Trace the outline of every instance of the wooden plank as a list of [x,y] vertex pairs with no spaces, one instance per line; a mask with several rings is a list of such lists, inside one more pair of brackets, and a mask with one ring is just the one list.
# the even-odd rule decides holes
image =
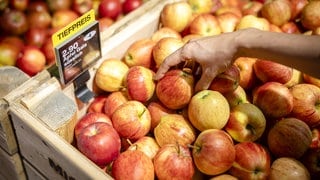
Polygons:
[[1,165],[0,172],[1,176],[5,179],[16,180],[25,180],[26,178],[21,159],[19,154],[17,153],[13,155],[10,155],[5,152],[1,147],[0,149],[0,159]]
[[27,179],[32,180],[46,180],[45,176],[43,175],[35,169],[32,165],[33,164],[31,164],[24,159],[22,159],[23,164],[25,168],[25,173],[27,177]]
[[74,147],[60,136],[59,136],[45,124],[26,109],[20,104],[16,103],[9,107],[9,112],[12,117],[13,124],[16,132],[17,139],[22,157],[32,164],[35,168],[49,179],[110,179],[112,178],[87,158]]

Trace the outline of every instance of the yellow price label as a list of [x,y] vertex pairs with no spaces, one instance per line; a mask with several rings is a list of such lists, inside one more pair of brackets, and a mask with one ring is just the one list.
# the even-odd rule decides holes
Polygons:
[[57,46],[74,35],[81,30],[86,27],[90,24],[95,21],[95,13],[93,9],[89,11],[69,24],[65,27],[59,30],[55,33],[54,33],[52,37],[53,45],[55,47]]

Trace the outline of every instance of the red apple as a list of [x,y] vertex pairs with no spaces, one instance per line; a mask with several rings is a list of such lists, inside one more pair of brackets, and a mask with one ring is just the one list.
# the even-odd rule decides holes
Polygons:
[[51,25],[53,18],[49,12],[44,10],[42,11],[32,11],[27,14],[27,19],[29,26],[29,27],[38,28],[49,28]]
[[161,147],[154,158],[153,162],[154,164],[154,168],[155,174],[158,179],[172,179],[173,177],[177,180],[181,180],[192,179],[193,176],[195,171],[195,167],[194,166],[192,157],[191,152],[187,146],[183,146],[177,143],[173,143],[175,144],[167,144]]
[[52,28],[62,28],[69,24],[73,21],[77,19],[79,16],[76,12],[71,10],[72,9],[61,9],[54,11],[54,13],[52,15],[51,24]]
[[47,65],[51,65],[55,63],[56,62],[55,53],[52,40],[51,38],[47,38],[41,48],[41,49],[44,54],[46,58],[46,63]]
[[142,66],[148,68],[150,68],[153,60],[153,56],[152,52],[153,48],[155,45],[155,41],[154,41],[149,38],[142,38],[144,39],[140,39],[134,42],[129,46],[124,55],[123,61],[130,67],[135,66]]
[[122,12],[122,4],[120,0],[101,0],[99,5],[98,8],[98,15],[100,18],[103,17],[108,17],[114,20],[115,20],[119,17]]
[[3,43],[7,43],[12,45],[16,47],[14,48],[18,49],[16,50],[20,52],[25,45],[24,39],[22,37],[18,36],[5,36],[0,42]]
[[172,114],[176,111],[170,109],[166,107],[159,101],[151,101],[147,106],[148,109],[150,113],[151,117],[151,127],[150,131],[152,131],[153,133],[154,128],[158,125],[160,121],[162,116],[164,116],[168,114]]
[[313,76],[303,73],[302,77],[303,75],[303,82],[310,84],[317,85],[315,86],[320,87],[320,79],[317,78]]
[[212,90],[217,91],[223,94],[232,92],[239,86],[240,76],[240,70],[238,67],[238,66],[232,64],[229,68],[228,68],[222,73],[217,75],[212,81],[208,89]]
[[139,139],[129,146],[127,150],[137,150],[141,151],[146,154],[149,158],[153,159],[155,155],[156,155],[160,148],[160,147],[156,141],[154,137],[149,136],[145,136],[140,138]]
[[83,129],[89,125],[95,122],[104,122],[109,124],[112,125],[111,119],[106,115],[102,113],[96,112],[91,112],[86,114],[81,118],[80,118],[76,124],[74,129],[75,135],[76,139],[77,138]]
[[269,153],[265,147],[260,144],[253,142],[242,142],[235,145],[236,155],[235,161],[232,166],[228,172],[232,175],[240,179],[267,179],[270,173],[271,162],[271,158]]
[[38,48],[33,46],[25,46],[22,51],[17,60],[16,65],[23,71],[30,76],[34,76],[45,68],[46,61],[45,56],[42,51]]
[[217,9],[214,13],[214,15],[218,16],[219,15],[226,13],[230,13],[229,12],[233,13],[239,17],[242,17],[242,13],[240,8],[235,6],[223,6],[223,5]]
[[165,5],[160,13],[160,20],[161,24],[165,27],[168,27],[178,32],[182,32],[185,28],[186,29],[190,22],[192,18],[192,10],[191,6],[188,2],[182,1],[178,1],[180,2],[175,2],[169,3]]
[[124,0],[122,3],[122,9],[124,14],[127,14],[141,6],[143,4],[143,0]]
[[116,109],[112,115],[112,120],[114,128],[116,129],[120,136],[121,137],[129,139],[136,140],[144,136],[150,131],[151,123],[151,118],[150,113],[146,107],[145,105],[138,101],[133,100],[129,100],[121,105]]
[[267,117],[276,118],[281,118],[286,116],[290,114],[293,109],[294,103],[293,96],[289,89],[284,85],[280,83],[276,82],[268,82],[260,86],[255,90],[254,91],[252,95],[253,97],[252,103],[259,107],[262,111]]
[[193,34],[198,34],[202,36],[208,36],[217,35],[222,33],[221,26],[220,28],[219,22],[216,16],[213,15],[208,13],[203,13],[205,14],[200,14],[193,19],[190,23],[190,33]]
[[320,100],[320,88],[316,86],[311,84],[302,83],[294,86],[290,88],[290,90],[293,96],[293,105],[292,116],[297,118],[300,119],[306,123],[311,127],[314,127],[320,124],[320,111],[318,107]]
[[127,179],[134,180],[139,180],[143,179],[148,180],[152,180],[155,178],[154,167],[152,160],[146,155],[142,152],[137,150],[135,151],[125,151],[121,153],[117,159],[113,162],[112,167],[112,173],[111,173],[113,178],[121,180],[129,180]]
[[239,68],[240,72],[240,78],[239,85],[246,90],[252,89],[257,83],[257,78],[254,71],[253,66],[257,59],[255,58],[240,57],[235,60],[234,64]]
[[192,156],[195,164],[198,169],[203,173],[207,175],[217,175],[226,172],[230,168],[231,168],[235,160],[236,153],[233,141],[229,134],[222,130],[216,129],[208,129],[201,132],[197,137],[193,145],[192,150]]
[[281,157],[283,158],[278,158],[273,161],[271,165],[271,169],[269,177],[270,180],[287,179],[307,180],[310,179],[310,174],[305,166],[298,160],[293,158],[287,157]]
[[292,7],[291,20],[297,20],[295,19],[300,18],[301,13],[304,7],[309,1],[307,0],[290,0],[291,6]]
[[156,140],[160,147],[162,147],[166,144],[173,144],[177,143],[181,145],[186,146],[193,143],[196,137],[196,133],[194,127],[190,124],[188,120],[181,115],[179,114],[170,114],[162,116],[162,117],[159,124],[154,128],[154,133],[153,131]]
[[247,15],[251,14],[252,15],[258,16],[261,9],[263,5],[263,3],[255,0],[256,1],[246,1],[242,7],[241,11],[244,16]]
[[263,83],[267,82],[272,81],[278,82],[284,84],[290,80],[292,76],[293,72],[293,68],[283,65],[273,61],[267,60],[258,59],[253,65],[254,71],[259,80],[263,82]]
[[210,178],[209,180],[238,180],[238,178],[235,178],[237,177],[231,175],[227,173],[222,173],[224,174],[220,174]]
[[112,117],[112,115],[117,108],[124,103],[128,101],[128,98],[125,92],[123,91],[117,91],[110,93],[107,97],[104,104],[104,113],[110,117]]
[[99,23],[99,29],[101,33],[105,31],[106,29],[110,29],[109,28],[115,21],[112,19],[108,17],[103,17],[98,19]]
[[292,34],[299,34],[301,33],[299,28],[297,24],[295,22],[291,21],[285,23],[280,27],[282,31],[282,32]]
[[289,0],[273,0],[271,1],[266,1],[260,11],[261,12],[261,16],[265,18],[271,23],[278,26],[281,26],[287,22],[291,19],[291,12],[292,14],[291,4]]
[[34,11],[49,11],[49,9],[48,5],[45,1],[39,0],[35,1],[30,1],[28,5],[27,10],[28,13]]
[[80,151],[81,152],[92,161],[100,167],[104,167],[116,159],[120,155],[121,142],[120,138],[117,132],[110,124],[103,122],[95,122],[82,129],[78,136],[77,141],[77,146]]
[[235,141],[240,142],[255,141],[259,139],[261,137],[265,130],[266,126],[266,119],[263,113],[258,107],[253,104],[249,103],[242,103],[238,105],[231,108],[229,120],[224,128],[230,135]]
[[241,17],[231,12],[225,12],[227,13],[220,14],[216,16],[217,19],[219,23],[222,33],[231,32],[235,31],[236,27],[239,22]]
[[231,108],[238,105],[238,104],[245,103],[249,103],[250,101],[248,99],[246,91],[240,86],[238,86],[234,91],[229,93],[223,94],[224,96],[227,100],[229,104],[229,105]]
[[28,23],[26,15],[23,11],[21,11],[14,9],[7,9],[1,14],[0,18],[1,22],[0,26],[3,31],[1,32],[3,33],[7,33],[13,35],[21,35],[27,31],[28,29]]
[[230,111],[229,105],[227,100],[222,94],[217,91],[207,90],[202,90],[195,94],[190,101],[188,108],[188,116],[190,121],[195,128],[201,131],[208,129],[222,129],[227,123],[229,117]]
[[93,8],[93,0],[73,0],[72,2],[71,9],[75,11],[79,14],[81,15],[87,12]]
[[70,9],[72,4],[71,0],[48,0],[46,1],[50,11],[53,12],[60,10]]
[[155,82],[153,81],[153,77],[155,73],[150,69],[147,68],[143,66],[132,66],[131,69],[130,67],[126,76],[125,84],[127,93],[130,100],[136,100],[141,102],[144,103],[150,100],[152,97],[155,91]]
[[16,64],[17,59],[19,54],[19,50],[15,45],[8,43],[4,42],[0,42],[0,67],[3,66],[15,66]]
[[156,85],[156,94],[159,100],[167,107],[171,109],[180,109],[188,105],[189,101],[190,101],[193,94],[194,84],[194,79],[193,75],[183,70],[178,69],[174,69],[169,71],[164,75],[164,77],[159,80]]
[[43,28],[40,28],[30,27],[24,35],[24,38],[27,45],[31,45],[36,46],[39,48],[41,48],[44,44],[47,39],[47,29]]
[[290,157],[298,159],[308,150],[312,141],[312,134],[311,130],[308,125],[304,122],[298,119],[289,117],[291,118],[284,118],[276,122],[273,126],[268,132],[267,139],[267,144],[271,153],[276,157]]
[[104,113],[104,110],[105,102],[108,96],[104,94],[100,94],[102,95],[99,95],[95,97],[94,98],[92,102],[91,101],[88,107],[87,110],[88,114],[89,112],[93,112]]
[[22,11],[26,10],[29,4],[29,0],[10,0],[10,6],[15,9]]

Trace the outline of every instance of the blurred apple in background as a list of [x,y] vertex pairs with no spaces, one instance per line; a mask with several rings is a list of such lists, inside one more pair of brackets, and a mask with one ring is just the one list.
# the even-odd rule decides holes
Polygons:
[[98,19],[99,23],[99,31],[102,33],[112,25],[115,21],[112,19],[108,17],[103,17]]
[[0,17],[1,22],[0,26],[2,30],[2,33],[6,33],[10,35],[21,35],[27,31],[29,26],[28,23],[26,15],[23,11],[21,11],[14,9],[7,9],[3,11]]
[[166,107],[159,101],[150,101],[152,102],[148,103],[147,107],[150,113],[151,117],[151,127],[150,131],[153,132],[154,128],[158,125],[160,121],[162,116],[164,116],[168,114],[172,114],[176,111],[170,109]]
[[87,12],[93,8],[93,0],[73,0],[71,5],[71,9],[78,13],[80,15],[81,15]]
[[311,130],[308,125],[304,122],[298,119],[294,118],[284,118],[279,121],[269,130],[267,138],[267,144],[271,153],[276,157],[290,157],[298,159],[302,157],[302,156],[309,148],[312,141],[312,134]]
[[49,28],[51,25],[52,21],[52,17],[49,11],[45,10],[43,10],[39,11],[35,10],[27,13],[27,19],[30,29],[31,27],[36,28]]
[[232,92],[239,86],[240,76],[240,70],[237,65],[232,64],[232,65],[225,70],[225,71],[220,74],[217,75],[212,81],[208,89],[215,91],[217,91],[223,94]]
[[62,28],[69,24],[73,21],[77,19],[79,16],[76,12],[70,9],[61,9],[54,11],[52,15],[51,26],[53,28]]
[[154,137],[148,136],[144,136],[140,138],[139,139],[129,146],[127,150],[137,150],[141,151],[146,154],[149,158],[153,159],[155,155],[156,155],[160,148],[160,147],[156,141]]
[[162,147],[166,144],[173,144],[177,143],[183,146],[186,146],[193,143],[196,137],[196,132],[194,128],[189,122],[189,121],[179,114],[169,114],[161,117],[160,123],[154,128],[154,133],[153,131],[156,140],[160,147]]
[[235,162],[234,162],[232,167],[230,168],[228,172],[232,175],[240,179],[267,179],[270,173],[271,163],[271,157],[268,151],[265,147],[260,144],[253,142],[242,142],[235,145],[236,155]]
[[146,107],[145,105],[138,101],[132,100],[131,100],[124,103],[117,108],[112,115],[112,122],[114,127],[117,131],[121,137],[129,139],[136,140],[144,136],[150,131],[151,123],[151,118],[150,113]]
[[125,83],[127,93],[130,100],[136,100],[141,102],[144,103],[150,100],[153,96],[155,91],[155,87],[156,85],[153,79],[153,77],[155,73],[150,69],[143,66],[142,66],[136,65],[138,66],[134,66],[130,67],[125,78],[126,78]]
[[172,69],[165,73],[164,77],[159,80],[156,85],[156,94],[158,98],[164,105],[170,109],[177,110],[175,109],[180,109],[187,106],[193,94],[194,78],[192,74],[183,70],[177,69]]
[[53,12],[59,10],[61,10],[70,9],[72,4],[71,0],[48,0],[46,1],[50,11]]
[[227,100],[222,94],[217,91],[207,90],[202,90],[195,94],[190,101],[188,107],[188,115],[190,121],[194,127],[201,131],[208,129],[222,129],[227,123],[229,117],[230,111],[229,105]]
[[120,137],[115,129],[110,124],[103,122],[95,122],[83,128],[77,137],[76,142],[78,149],[87,157],[100,167],[104,167],[110,163],[118,157],[120,153],[121,143]]
[[17,67],[23,71],[30,76],[34,76],[45,68],[46,60],[44,53],[38,48],[34,46],[25,46],[22,50],[16,62]]
[[231,167],[235,160],[236,153],[233,141],[231,137],[228,133],[223,130],[215,129],[208,129],[201,132],[197,137],[193,145],[192,150],[192,156],[195,164],[198,169],[203,173],[207,175],[217,175],[225,172]]
[[104,113],[110,117],[112,117],[112,115],[117,108],[124,103],[128,101],[128,99],[127,95],[125,91],[117,91],[110,93],[107,97],[104,103]]
[[47,38],[44,43],[42,47],[41,46],[41,50],[44,54],[46,58],[46,63],[47,65],[51,65],[55,63],[56,63],[55,52],[54,53],[53,43],[51,38]]
[[137,150],[133,151],[129,150],[130,151],[125,151],[121,153],[117,159],[113,162],[112,167],[112,172],[111,174],[113,178],[118,179],[123,179],[140,180],[142,179],[151,180],[155,178],[154,167],[152,160],[146,155],[142,152]]
[[305,83],[301,83],[294,86],[290,88],[293,98],[293,109],[291,115],[296,118],[300,119],[306,123],[311,127],[319,126],[320,122],[320,111],[318,107],[320,100],[320,88],[317,86],[310,84]]
[[108,17],[114,20],[115,20],[119,17],[122,12],[122,5],[121,0],[101,0],[98,7],[98,15],[100,18],[103,17]]
[[261,109],[265,116],[272,118],[281,118],[286,116],[290,114],[293,109],[294,103],[293,96],[289,89],[284,85],[280,83],[276,82],[267,82],[257,87],[257,89],[253,91],[252,96],[252,103]]
[[19,54],[19,50],[15,45],[3,42],[0,42],[0,67],[3,66],[15,66],[16,64],[17,59]]
[[28,13],[34,11],[49,11],[49,9],[48,5],[45,1],[39,0],[35,0],[37,1],[29,1],[28,8],[27,6],[27,11]]
[[175,143],[171,144],[167,144],[161,147],[154,158],[153,162],[154,164],[154,170],[157,177],[157,178],[162,179],[172,179],[174,176],[174,179],[181,180],[192,179],[193,176],[195,171],[195,167],[194,166],[192,157],[191,152],[187,146],[183,146],[178,143]]
[[296,159],[288,157],[281,157],[283,158],[278,158],[273,161],[271,165],[271,169],[269,177],[270,180],[287,179],[294,180],[309,180],[310,178],[310,174],[306,168],[301,162]]
[[249,103],[242,103],[238,105],[232,108],[231,107],[229,120],[224,128],[230,135],[235,141],[240,142],[255,141],[259,139],[261,137],[265,130],[266,126],[266,119],[263,113],[258,107],[253,104]]
[[22,11],[26,10],[29,3],[29,0],[10,0],[9,3],[10,1],[10,6],[15,9]]
[[257,59],[256,58],[238,57],[234,62],[235,65],[239,68],[240,72],[240,76],[239,85],[246,90],[252,89],[255,85],[256,87],[257,79],[257,78],[254,71],[253,66],[255,63]]
[[141,6],[143,4],[143,0],[124,0],[122,3],[122,10],[124,14],[127,14]]
[[32,45],[37,47],[40,48],[43,46],[45,42],[48,38],[47,31],[48,30],[44,28],[40,28],[30,27],[24,34],[24,39],[26,43],[26,45]]
[[217,35],[222,33],[221,26],[220,28],[219,22],[216,16],[212,15],[213,14],[203,13],[205,14],[200,14],[193,19],[190,23],[189,26],[191,35],[192,34],[198,34],[202,36],[208,36]]

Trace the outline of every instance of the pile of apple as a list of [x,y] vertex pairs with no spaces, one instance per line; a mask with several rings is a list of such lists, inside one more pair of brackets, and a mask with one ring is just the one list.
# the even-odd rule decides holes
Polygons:
[[100,22],[99,26],[101,32],[105,30],[117,20],[132,11],[141,6],[144,2],[143,0],[31,0],[4,0],[0,2],[0,19],[1,23],[0,28],[0,66],[16,66],[22,70],[28,75],[33,76],[44,69],[46,67],[55,63],[55,58],[53,46],[51,39],[52,34],[58,30],[64,27],[83,14],[92,9],[94,9],[96,14],[96,19]]
[[99,65],[94,78],[94,88],[98,94],[89,105],[87,112],[78,122],[75,127],[75,145],[83,154],[116,179],[269,179],[315,179],[320,177],[320,133],[320,80],[290,67],[269,60],[243,57],[236,59],[233,65],[214,79],[208,89],[195,92],[194,87],[201,74],[198,64],[191,60],[169,70],[161,80],[155,81],[153,77],[159,66],[167,56],[182,46],[190,39],[230,32],[245,28],[252,27],[268,31],[276,31],[282,33],[302,33],[306,36],[319,33],[319,13],[320,1],[292,0],[274,0],[265,2],[244,0],[189,0],[169,3],[163,8],[159,17],[161,26],[151,37],[138,40],[131,44],[121,59],[113,58],[106,59]]

